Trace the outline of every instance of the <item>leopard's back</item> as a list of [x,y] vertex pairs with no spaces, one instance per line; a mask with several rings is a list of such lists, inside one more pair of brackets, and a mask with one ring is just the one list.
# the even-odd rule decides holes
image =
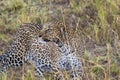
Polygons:
[[35,24],[29,23],[24,23],[26,24],[22,24],[14,37],[14,38],[11,43],[9,48],[1,55],[0,56],[0,72],[2,72],[6,71],[11,67],[18,68],[16,67],[21,67],[25,62],[25,55],[28,50],[29,50],[30,46],[33,41],[34,38],[39,36],[39,34],[43,27],[42,26],[42,25]]

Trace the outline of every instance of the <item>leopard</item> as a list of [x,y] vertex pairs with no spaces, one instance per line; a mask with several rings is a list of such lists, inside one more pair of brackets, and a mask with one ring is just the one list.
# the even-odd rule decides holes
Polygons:
[[35,70],[37,75],[38,73],[39,79],[43,80],[44,78],[45,73],[52,73],[57,71],[58,72],[56,67],[55,69],[55,65],[54,65],[56,61],[57,61],[60,56],[59,57],[59,53],[56,48],[57,48],[53,42],[49,42],[47,43],[40,38],[40,37],[42,34],[44,30],[43,28],[44,26],[40,24],[30,23],[25,23],[21,25],[19,30],[17,31],[15,36],[14,37],[13,41],[11,43],[10,47],[1,55],[0,56],[0,73],[7,72],[8,72],[10,68],[17,68],[21,67],[25,65],[26,67],[28,66],[24,64],[30,63],[34,65],[35,65]]
[[[36,38],[32,44],[30,49],[27,53],[27,57],[26,59],[32,64],[35,66],[35,72],[37,76],[38,76],[40,80],[47,80],[45,76],[51,74],[52,74],[54,79],[61,80],[66,80],[65,76],[64,75],[64,71],[67,71],[68,74],[72,74],[70,75],[71,79],[70,77],[71,80],[76,80],[75,77],[78,76],[75,71],[81,70],[82,65],[81,63],[75,54],[70,52],[72,51],[71,50],[67,45],[63,44],[62,44],[61,48],[57,43],[50,41],[44,41],[42,37],[38,37],[40,38]],[[67,53],[71,53],[70,55]],[[79,75],[81,73],[80,71]],[[77,70],[74,70],[75,69]],[[79,77],[80,79],[80,76]]]
[[[65,77],[63,71],[67,71],[69,75],[70,74],[71,74],[72,80],[76,80],[76,76],[79,77],[80,77],[76,71],[80,72],[81,70],[82,65],[75,53],[74,50],[71,49],[71,47],[68,47],[70,46],[63,41],[66,39],[62,40],[63,34],[59,34],[61,35],[58,37],[54,37],[54,33],[51,31],[54,31],[54,26],[53,28],[51,27],[46,28],[46,26],[40,25],[39,24],[25,23],[20,26],[20,28],[16,34],[9,48],[1,55],[0,56],[0,72],[8,71],[10,67],[15,68],[17,68],[22,66],[27,63],[30,63],[34,65],[35,66],[35,70],[38,75],[40,80],[45,80],[45,78],[44,76],[49,73],[53,73],[56,77],[56,73],[58,73],[57,76],[58,74],[57,80],[65,80]],[[60,27],[59,29],[58,27],[58,32],[60,28],[60,32],[61,31]],[[52,37],[50,36],[53,35]],[[56,35],[58,35],[57,33]]]
[[14,36],[14,38],[11,42],[9,48],[7,49],[6,50],[3,54],[0,55],[0,73],[6,72],[11,68],[17,68],[22,66],[26,63],[25,58],[25,56],[30,47],[31,43],[33,43],[33,39],[37,37],[39,37],[40,34],[42,29],[43,29],[43,25],[35,23],[23,23],[25,24],[21,24],[19,29]]
[[[53,42],[57,44],[59,52],[60,52],[60,56],[61,55],[56,63],[58,70],[62,72],[66,71],[69,76],[71,80],[83,80],[81,79],[82,75],[82,63],[80,58],[80,54],[81,54],[83,50],[84,52],[84,48],[82,43],[83,43],[77,34],[76,30],[74,29],[72,29],[74,28],[70,26],[69,23],[66,22],[66,23],[59,21],[60,22],[55,22],[49,23],[43,28],[46,28],[46,30],[45,30],[43,35],[41,36],[44,41]],[[81,49],[81,51],[77,51],[79,50]],[[64,78],[64,75],[63,76]]]
[[58,69],[56,64],[59,59],[60,55],[61,56],[57,46],[54,42],[49,42],[45,41],[40,37],[36,38],[35,38],[33,43],[31,45],[30,49],[27,53],[26,58],[27,61],[33,65],[34,65],[34,69],[35,67],[34,72],[35,70],[34,74],[41,80],[46,80],[46,77],[44,76],[48,75],[52,75],[50,74],[55,75],[52,77],[56,79],[58,74],[62,74]]

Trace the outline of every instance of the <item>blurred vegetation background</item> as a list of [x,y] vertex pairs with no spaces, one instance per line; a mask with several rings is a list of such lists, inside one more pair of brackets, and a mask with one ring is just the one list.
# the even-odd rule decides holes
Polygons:
[[[24,23],[28,23],[32,22],[37,23],[44,24],[48,22],[57,21],[62,17],[63,21],[66,20],[72,22],[72,25],[77,27],[77,31],[81,33],[84,38],[88,38],[93,41],[95,45],[100,47],[96,47],[96,51],[94,48],[94,54],[90,54],[90,53],[87,49],[82,57],[85,61],[84,68],[85,68],[84,75],[85,76],[84,80],[120,80],[120,0],[0,0],[0,52],[1,54],[5,51],[8,46],[9,42],[12,40],[15,33],[19,28],[20,24]],[[33,80],[32,77],[31,79],[27,79],[29,80]],[[90,43],[88,46],[91,45]]]

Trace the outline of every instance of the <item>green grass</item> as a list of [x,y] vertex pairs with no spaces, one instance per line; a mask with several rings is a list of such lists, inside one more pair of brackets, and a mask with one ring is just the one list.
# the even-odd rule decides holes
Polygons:
[[[119,65],[120,59],[120,47],[119,43],[120,39],[120,9],[119,5],[120,1],[118,0],[91,0],[75,2],[78,0],[70,0],[70,8],[66,8],[65,6],[59,6],[59,4],[55,4],[54,0],[45,1],[39,0],[40,1],[32,0],[25,0],[27,2],[24,2],[24,0],[2,0],[1,2],[0,0],[0,41],[6,43],[7,43],[13,38],[8,36],[13,36],[13,35],[18,29],[20,24],[25,23],[32,22],[39,23],[43,24],[52,21],[60,20],[62,15],[62,19],[63,23],[64,23],[66,19],[71,20],[68,15],[74,15],[75,17],[75,23],[72,24],[76,26],[76,32],[77,30],[79,36],[82,36],[85,41],[86,39],[87,38],[92,39],[97,46],[106,47],[105,51],[101,48],[96,49],[96,54],[91,54],[89,50],[86,49],[86,50],[82,57],[81,58],[84,65],[83,66],[83,71],[84,71],[83,75],[83,79],[86,80],[119,80],[120,78],[120,63]],[[22,80],[35,80],[35,76],[33,76],[31,71],[29,71],[28,75],[22,78],[25,78]],[[0,79],[1,80],[6,80],[6,74],[4,74]],[[104,52],[100,52],[102,51],[104,51]],[[50,80],[52,80],[51,77]],[[60,1],[55,1],[58,2]]]

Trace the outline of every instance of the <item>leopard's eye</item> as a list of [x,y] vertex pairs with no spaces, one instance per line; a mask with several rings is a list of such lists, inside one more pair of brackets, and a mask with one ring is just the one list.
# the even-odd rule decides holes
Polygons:
[[52,29],[47,29],[45,32],[45,34],[51,34]]

